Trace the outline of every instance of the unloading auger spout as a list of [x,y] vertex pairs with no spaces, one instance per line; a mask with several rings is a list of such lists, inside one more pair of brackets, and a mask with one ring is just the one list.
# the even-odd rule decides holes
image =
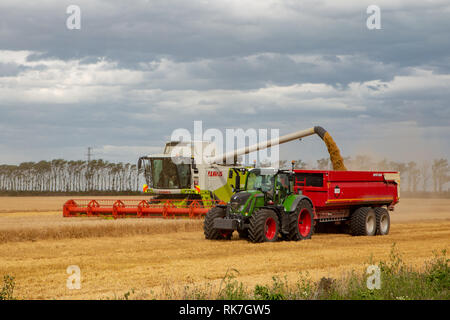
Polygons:
[[327,147],[333,167],[333,170],[343,171],[347,170],[345,166],[339,149],[331,136],[323,127],[316,126],[311,128],[294,132],[286,135],[256,144],[233,151],[215,157],[210,160],[211,163],[235,163],[237,158],[238,157],[246,154],[264,149],[298,139],[316,134],[324,141]]

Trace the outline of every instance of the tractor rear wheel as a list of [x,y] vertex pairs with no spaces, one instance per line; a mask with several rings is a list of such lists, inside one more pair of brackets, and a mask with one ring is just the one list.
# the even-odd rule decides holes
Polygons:
[[248,231],[248,237],[250,241],[255,243],[262,242],[273,242],[277,241],[280,227],[279,220],[277,214],[273,210],[267,209],[260,209],[253,213],[250,219],[250,223]]
[[367,207],[360,207],[354,211],[351,217],[350,224],[350,230],[352,235],[357,236],[375,236],[377,228],[376,217],[375,211],[371,208]]
[[212,207],[208,212],[204,220],[204,230],[205,238],[211,240],[227,240],[231,239],[232,234],[232,230],[221,230],[213,228],[215,218],[224,218],[226,214],[225,209],[220,207]]
[[295,241],[310,239],[312,235],[314,227],[314,223],[313,208],[310,202],[306,200],[301,200],[297,206],[295,212],[290,214],[289,228],[289,232],[288,239]]
[[389,211],[384,208],[378,207],[374,209],[374,210],[376,214],[376,220],[377,230],[376,234],[379,235],[386,235],[389,233],[390,227],[390,218]]

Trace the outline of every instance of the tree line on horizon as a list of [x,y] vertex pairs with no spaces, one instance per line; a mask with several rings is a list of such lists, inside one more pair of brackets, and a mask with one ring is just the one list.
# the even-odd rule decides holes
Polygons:
[[0,191],[26,191],[49,192],[78,192],[101,191],[135,191],[140,190],[138,173],[136,164],[124,163],[112,163],[101,159],[93,160],[89,162],[80,160],[70,161],[62,159],[55,159],[50,161],[28,162],[24,162],[17,165],[0,165]]
[[[51,161],[25,162],[15,165],[0,164],[0,191],[5,192],[13,191],[56,192],[87,192],[91,191],[136,192],[141,190],[142,175],[138,173],[136,164],[126,163],[113,163],[101,159],[89,161],[56,159]],[[406,162],[396,162],[385,159],[377,161],[367,155],[358,155],[354,158],[350,157],[344,158],[344,163],[349,170],[376,170],[397,171],[401,173],[401,190],[414,192],[423,191],[444,192],[446,183],[450,182],[450,167],[447,159],[435,159],[431,161],[424,161],[419,163],[414,161]],[[299,160],[295,160],[294,169],[310,169],[331,170],[331,163],[328,157],[317,160],[315,164],[309,163]],[[282,159],[279,163],[279,168],[291,168],[291,162]],[[263,162],[260,167],[271,165]]]

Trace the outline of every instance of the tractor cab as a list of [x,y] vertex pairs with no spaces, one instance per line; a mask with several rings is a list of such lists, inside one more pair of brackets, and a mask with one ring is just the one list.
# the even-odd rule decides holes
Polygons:
[[286,199],[292,192],[294,184],[294,176],[291,171],[286,171],[270,168],[256,168],[248,171],[244,189],[238,190],[231,198],[228,207],[228,212],[233,215],[240,215],[246,217],[250,217],[253,211],[264,206],[282,206]]
[[293,191],[294,183],[294,177],[292,172],[268,168],[259,168],[250,170],[247,177],[245,188],[248,192],[250,190],[259,191],[263,193],[266,199],[269,204],[281,204],[289,194]]

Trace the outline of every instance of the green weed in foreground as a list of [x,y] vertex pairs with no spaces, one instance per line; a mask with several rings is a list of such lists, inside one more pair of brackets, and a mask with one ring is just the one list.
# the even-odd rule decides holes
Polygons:
[[395,243],[392,247],[389,260],[376,263],[370,262],[379,268],[381,281],[380,289],[368,289],[366,270],[359,274],[353,271],[346,277],[339,279],[323,278],[319,281],[312,281],[308,273],[300,274],[299,279],[293,283],[288,281],[286,277],[282,278],[274,276],[270,285],[257,285],[252,289],[247,287],[236,279],[237,270],[228,271],[220,284],[219,290],[214,291],[212,285],[207,285],[207,291],[195,286],[185,287],[182,294],[167,297],[161,296],[153,298],[162,299],[185,299],[189,300],[202,299],[222,299],[229,300],[244,299],[267,300],[313,300],[317,299],[338,300],[372,300],[376,299],[385,300],[403,300],[410,299],[414,300],[437,299],[449,300],[450,296],[450,283],[449,260],[446,256],[446,249],[434,254],[434,258],[426,264],[421,270],[417,270],[405,264],[396,250]]
[[13,296],[15,285],[14,277],[13,277],[9,275],[4,275],[2,288],[0,292],[0,300],[15,300],[15,298]]

